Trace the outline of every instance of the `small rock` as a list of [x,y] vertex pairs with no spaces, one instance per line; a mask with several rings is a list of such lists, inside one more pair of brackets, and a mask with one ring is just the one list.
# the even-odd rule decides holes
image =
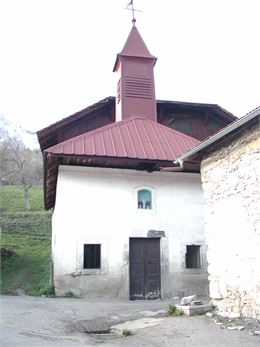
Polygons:
[[228,326],[227,329],[232,330],[239,330],[240,331],[244,329],[244,326]]
[[203,305],[203,302],[201,301],[192,301],[191,304],[193,306]]
[[234,326],[228,326],[227,329],[230,330],[236,330],[236,327]]
[[224,311],[217,311],[216,314],[222,317],[228,317],[228,312]]
[[240,318],[240,313],[232,312],[231,311],[228,315],[228,317],[232,319],[239,318]]
[[206,316],[211,317],[212,317],[213,314],[211,312],[207,312],[206,315]]
[[244,326],[238,326],[238,330],[240,331],[244,330]]
[[192,296],[183,297],[181,301],[181,306],[191,305],[191,302],[194,301],[195,297],[196,299],[196,295],[190,295]]

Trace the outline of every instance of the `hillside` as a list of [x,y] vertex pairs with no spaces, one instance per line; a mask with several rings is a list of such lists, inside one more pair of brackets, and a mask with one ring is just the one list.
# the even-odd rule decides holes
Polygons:
[[1,239],[1,268],[2,272],[1,285],[1,294],[13,294],[46,295],[52,293],[52,286],[50,282],[51,274],[51,213],[43,212],[43,196],[42,187],[33,187],[30,191],[31,212],[25,211],[24,206],[22,189],[17,186],[5,186],[0,188],[1,214],[0,220],[2,232]]
[[[22,187],[18,186],[14,186],[10,185],[11,186],[4,186],[0,187],[0,212],[11,213],[24,212],[25,210],[23,196],[23,191]],[[29,193],[29,197],[31,208],[31,212],[39,211],[37,212],[43,212],[43,190],[42,186],[35,186],[30,189]]]

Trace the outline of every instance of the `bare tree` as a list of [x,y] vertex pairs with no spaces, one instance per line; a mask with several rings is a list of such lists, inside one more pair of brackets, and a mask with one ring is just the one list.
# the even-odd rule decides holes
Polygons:
[[21,185],[23,189],[24,195],[25,208],[30,211],[29,191],[32,186],[39,184],[42,179],[42,159],[41,154],[39,150],[33,150],[26,148],[22,141],[16,136],[11,137],[7,136],[0,142],[0,154],[1,160],[0,162],[1,178],[8,180],[10,184],[16,184]]

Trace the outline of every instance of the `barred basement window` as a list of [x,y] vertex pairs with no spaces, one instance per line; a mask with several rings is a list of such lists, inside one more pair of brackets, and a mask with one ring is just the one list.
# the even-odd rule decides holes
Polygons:
[[84,253],[83,268],[86,269],[100,269],[101,265],[101,245],[99,244],[84,244]]
[[196,245],[187,245],[186,248],[186,254],[185,258],[186,268],[201,268],[200,251],[200,246]]

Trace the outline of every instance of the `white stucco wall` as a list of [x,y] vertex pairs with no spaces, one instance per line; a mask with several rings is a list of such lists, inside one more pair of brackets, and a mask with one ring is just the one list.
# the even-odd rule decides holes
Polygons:
[[260,169],[260,132],[258,127],[247,131],[227,146],[209,155],[202,163],[201,171],[205,201],[206,240],[208,247],[207,255],[209,266],[210,295],[220,310],[231,312],[255,318],[260,318],[260,181],[259,177]]
[[[167,173],[159,172],[149,173],[140,171],[99,168],[60,166],[58,177],[56,203],[53,215],[53,245],[54,279],[57,295],[63,295],[70,291],[77,295],[99,296],[104,295],[129,298],[129,258],[129,237],[146,237],[149,230],[165,230],[166,237],[161,238],[161,286],[163,297],[192,294],[207,295],[206,250],[204,239],[204,226],[200,175],[187,173]],[[101,243],[101,270],[83,270],[83,245],[88,243]],[[185,256],[186,246],[191,244],[201,245],[201,251],[202,269],[185,269]],[[153,210],[143,210],[137,209],[137,190],[141,188],[150,188],[153,193]]]

